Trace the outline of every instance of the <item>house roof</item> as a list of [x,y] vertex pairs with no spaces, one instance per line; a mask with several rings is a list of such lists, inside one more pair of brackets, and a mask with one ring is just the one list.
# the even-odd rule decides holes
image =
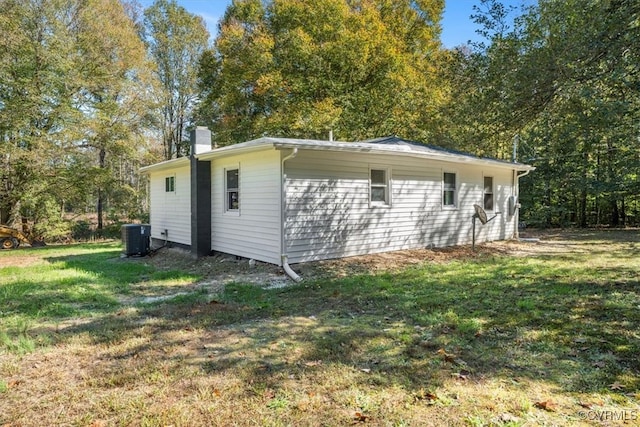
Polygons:
[[182,157],[178,158],[164,161],[140,168],[140,173],[147,173],[153,171],[159,171],[167,169],[170,169],[182,166],[187,166],[190,161],[188,157]]
[[389,136],[375,139],[353,142],[303,140],[279,138],[261,138],[272,142],[276,148],[296,148],[334,151],[363,152],[378,154],[409,156],[459,163],[487,165],[524,171],[536,169],[532,166],[520,163],[515,163],[496,159],[480,157],[458,151],[437,147],[403,139],[396,136]]
[[[514,169],[520,171],[528,171],[536,168],[528,165],[489,158],[480,157],[458,151],[442,148],[400,138],[396,136],[389,136],[380,138],[354,142],[265,137],[237,144],[214,149],[195,155],[199,160],[208,160],[221,157],[272,148],[279,149],[297,149],[349,152],[355,152],[416,157],[466,164],[486,165],[503,168]],[[141,168],[141,172],[147,172],[180,166],[189,162],[187,158],[180,158]]]

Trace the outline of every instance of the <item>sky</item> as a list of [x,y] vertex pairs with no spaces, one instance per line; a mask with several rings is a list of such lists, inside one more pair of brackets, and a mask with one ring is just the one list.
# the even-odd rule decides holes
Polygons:
[[[466,43],[470,40],[475,41],[480,40],[475,31],[478,27],[471,21],[470,17],[473,13],[473,4],[480,4],[480,0],[445,0],[445,10],[443,15],[441,40],[445,48],[452,48]],[[218,21],[223,15],[226,8],[231,2],[231,0],[177,0],[177,2],[190,12],[202,16],[206,23],[209,31],[212,37],[216,34]],[[503,4],[508,4],[519,6],[523,3],[530,4],[532,0],[503,0]],[[153,2],[153,0],[139,0],[143,7],[149,7]]]

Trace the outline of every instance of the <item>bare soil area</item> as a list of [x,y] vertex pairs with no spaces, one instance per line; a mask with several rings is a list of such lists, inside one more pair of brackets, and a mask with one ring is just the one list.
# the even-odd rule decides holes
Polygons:
[[[537,256],[567,253],[585,253],[593,249],[594,242],[580,241],[563,230],[537,230],[522,233],[519,240],[498,241],[479,244],[474,252],[470,244],[443,248],[405,250],[349,257],[345,258],[295,264],[291,267],[305,279],[332,278],[344,277],[355,274],[375,274],[399,270],[411,266],[417,266],[426,262],[435,263],[508,255],[515,256]],[[204,277],[198,286],[205,286],[212,291],[228,283],[249,283],[267,287],[280,287],[292,282],[280,267],[270,264],[224,254],[219,254],[199,259],[194,259],[188,251],[177,248],[163,248],[148,257],[139,259],[143,262],[148,262],[158,269],[171,270],[176,269],[185,270]],[[627,241],[630,234],[628,230],[614,230],[609,233],[615,242],[618,233]],[[585,232],[580,232],[579,236],[584,236]]]

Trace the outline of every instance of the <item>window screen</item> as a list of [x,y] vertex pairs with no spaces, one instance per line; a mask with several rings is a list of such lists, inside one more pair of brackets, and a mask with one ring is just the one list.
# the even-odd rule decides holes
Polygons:
[[484,179],[484,186],[483,205],[485,210],[494,210],[494,203],[493,182],[493,178],[485,176]]
[[372,203],[376,203],[378,204],[382,203],[384,204],[388,203],[388,190],[387,171],[383,169],[370,169],[370,199]]
[[239,210],[239,169],[231,169],[226,171],[226,209],[229,211]]
[[443,175],[443,206],[456,206],[455,194],[456,196],[456,174],[454,173],[445,172]]

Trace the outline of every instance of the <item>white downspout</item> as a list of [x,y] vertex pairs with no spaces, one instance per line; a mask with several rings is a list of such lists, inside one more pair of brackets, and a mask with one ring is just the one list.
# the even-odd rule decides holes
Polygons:
[[287,275],[296,282],[299,282],[303,280],[288,264],[288,256],[285,252],[286,244],[285,233],[286,194],[286,185],[285,162],[296,157],[298,153],[298,149],[296,146],[291,153],[283,158],[281,162],[282,191],[281,192],[281,260],[282,266]]

